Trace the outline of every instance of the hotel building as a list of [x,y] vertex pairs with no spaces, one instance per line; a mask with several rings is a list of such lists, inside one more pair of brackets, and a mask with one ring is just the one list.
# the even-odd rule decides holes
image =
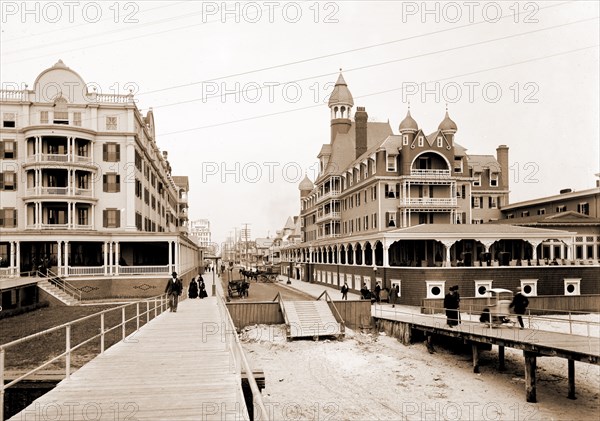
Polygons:
[[81,291],[83,298],[156,295],[162,293],[166,280],[174,270],[185,278],[198,272],[198,247],[187,237],[188,177],[174,175],[166,153],[157,147],[154,117],[151,109],[143,115],[137,107],[134,95],[104,94],[90,88],[77,73],[58,60],[55,65],[41,72],[30,89],[0,91],[0,267],[1,277],[24,277],[49,272],[69,282]]

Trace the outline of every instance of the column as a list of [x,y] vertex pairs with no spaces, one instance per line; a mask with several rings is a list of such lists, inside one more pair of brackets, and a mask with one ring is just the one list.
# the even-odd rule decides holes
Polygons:
[[15,259],[15,254],[16,242],[10,242],[10,259],[9,263],[10,271],[10,275],[15,275],[16,264]]
[[382,243],[383,247],[383,266],[385,267],[389,267],[389,246],[388,246],[386,241],[385,241]]
[[532,260],[537,260],[537,248],[541,241],[536,241],[528,240],[528,241],[532,246]]
[[120,253],[120,244],[117,240],[117,242],[115,242],[115,275],[119,275],[119,271]]
[[172,250],[173,247],[172,246],[173,242],[172,241],[168,241],[168,271],[171,272],[173,271],[173,267]]
[[108,243],[105,241],[103,244],[103,260],[104,272],[104,276],[107,276],[108,274]]
[[63,276],[68,277],[69,254],[69,242],[67,241],[64,242],[65,252],[64,263]]
[[62,275],[62,266],[61,268],[62,260],[62,244],[63,242],[59,240],[58,242],[57,240],[58,245],[57,258],[57,275],[60,276]]
[[109,242],[109,274],[113,275],[113,257],[114,259],[113,251],[114,253],[113,246],[113,241]]
[[177,240],[174,244],[174,271],[178,273],[178,275],[180,270],[179,266],[180,262],[179,263],[180,255],[180,246],[178,241]]
[[16,244],[15,251],[15,271],[17,275],[20,275],[21,270],[20,269],[20,243],[21,242],[17,241],[14,243]]
[[451,266],[451,248],[455,241],[442,241],[443,246],[444,244],[445,250],[445,261],[444,266],[449,267]]

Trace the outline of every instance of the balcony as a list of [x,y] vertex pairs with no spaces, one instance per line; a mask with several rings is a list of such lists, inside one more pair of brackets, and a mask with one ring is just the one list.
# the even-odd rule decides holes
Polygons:
[[339,196],[341,192],[336,190],[330,190],[317,198],[316,203],[320,203],[328,199],[330,199],[335,198]]
[[329,234],[325,234],[319,235],[318,239],[336,238],[342,237],[341,236],[341,234],[337,233],[331,233]]
[[436,179],[444,179],[449,178],[451,173],[449,169],[411,169],[410,176],[415,178]]
[[69,159],[71,155],[67,154],[35,154],[31,155],[28,155],[26,159],[26,163],[54,163],[58,162],[65,163],[69,162],[80,163],[92,163],[92,159],[91,156],[86,156],[74,155],[73,159]]
[[27,230],[40,230],[38,229],[47,230],[92,230],[94,225],[88,224],[77,224],[70,226],[67,224],[53,224],[43,223],[39,225],[33,224],[28,224],[26,227]]
[[38,188],[34,187],[26,189],[26,196],[44,196],[48,195],[53,196],[65,196],[74,197],[72,196],[81,197],[93,197],[92,189],[77,188],[73,189],[69,187],[49,187],[43,186]]
[[428,198],[406,198],[400,200],[400,207],[443,207],[456,206],[457,202],[456,198]]
[[321,214],[319,215],[318,213],[316,220],[318,222],[320,222],[328,220],[340,220],[341,218],[341,212],[330,212],[328,213]]

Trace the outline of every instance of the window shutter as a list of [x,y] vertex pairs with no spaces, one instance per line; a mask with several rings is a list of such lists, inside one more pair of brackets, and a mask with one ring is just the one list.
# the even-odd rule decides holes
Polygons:
[[116,175],[115,176],[115,192],[120,192],[120,175],[118,174]]
[[18,144],[15,140],[13,143],[13,159],[15,159],[17,158]]
[[120,145],[118,144],[115,145],[116,149],[116,161],[119,162],[120,160]]
[[0,142],[0,157],[3,158],[4,158],[4,151],[5,149],[4,142]]
[[120,228],[121,216],[121,212],[120,210],[116,210],[114,211],[116,215],[115,218],[116,223],[115,224],[115,228]]
[[108,146],[107,144],[103,144],[103,161],[108,161]]
[[4,189],[4,174],[0,172],[0,190],[3,189]]
[[103,192],[107,192],[108,190],[107,176],[105,173],[103,176]]
[[108,212],[107,210],[103,210],[103,227],[107,227],[108,223]]
[[5,226],[4,215],[5,215],[5,211],[4,209],[0,209],[0,227],[1,227]]
[[398,198],[400,197],[400,183],[397,183],[396,186],[395,197]]

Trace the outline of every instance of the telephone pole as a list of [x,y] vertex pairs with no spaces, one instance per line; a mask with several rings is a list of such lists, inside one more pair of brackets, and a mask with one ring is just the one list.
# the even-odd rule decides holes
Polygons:
[[249,223],[243,223],[244,227],[245,227],[242,231],[243,236],[245,240],[245,257],[246,263],[249,267],[248,250],[248,243],[250,235],[250,231],[248,228]]

